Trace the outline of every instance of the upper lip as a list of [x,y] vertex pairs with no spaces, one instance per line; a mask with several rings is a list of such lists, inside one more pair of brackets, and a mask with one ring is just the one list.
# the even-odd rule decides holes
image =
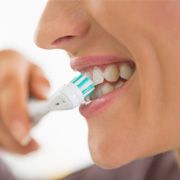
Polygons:
[[130,59],[123,57],[115,56],[111,56],[111,55],[109,56],[87,56],[81,57],[71,58],[71,62],[70,64],[72,69],[76,71],[80,71],[92,66],[107,64],[119,62],[121,62],[125,61],[130,60]]

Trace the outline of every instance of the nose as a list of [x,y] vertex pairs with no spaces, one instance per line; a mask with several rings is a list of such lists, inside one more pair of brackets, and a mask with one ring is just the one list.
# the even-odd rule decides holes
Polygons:
[[87,17],[83,11],[81,6],[80,1],[72,1],[62,0],[58,1],[50,0],[47,4],[43,14],[40,20],[37,30],[35,41],[37,45],[38,46],[45,49],[52,49],[57,48],[64,49],[68,51],[85,35],[88,32],[89,26],[87,19]]

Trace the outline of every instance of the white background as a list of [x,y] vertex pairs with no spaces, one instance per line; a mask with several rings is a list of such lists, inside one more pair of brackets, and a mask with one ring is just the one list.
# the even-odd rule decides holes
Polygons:
[[[69,111],[52,113],[43,119],[39,125],[32,130],[33,137],[40,143],[41,147],[39,151],[29,155],[23,156],[12,155],[1,152],[1,155],[11,168],[15,174],[22,177],[27,177],[23,179],[38,178],[43,178],[60,176],[88,165],[92,163],[88,150],[87,139],[87,127],[84,118],[79,114],[78,109]],[[32,59],[36,63],[43,68],[51,83],[51,94],[60,86],[70,80],[76,73],[71,70],[69,64],[69,60],[65,52],[61,50],[53,50],[51,51],[43,50],[35,46],[33,39],[37,23],[44,8],[47,0],[0,0],[0,49],[8,47],[14,48],[20,51]]]

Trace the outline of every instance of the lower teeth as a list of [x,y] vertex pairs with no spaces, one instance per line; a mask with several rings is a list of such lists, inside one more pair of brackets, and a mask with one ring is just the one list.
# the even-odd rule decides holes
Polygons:
[[101,97],[106,94],[107,94],[111,92],[115,89],[119,88],[123,86],[125,82],[121,80],[117,81],[119,82],[113,83],[108,83],[106,82],[95,87],[95,91],[92,93],[90,97],[86,98],[86,101],[89,101],[94,100]]

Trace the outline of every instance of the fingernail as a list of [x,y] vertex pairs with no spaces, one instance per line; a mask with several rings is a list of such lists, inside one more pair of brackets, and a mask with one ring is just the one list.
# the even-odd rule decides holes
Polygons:
[[28,135],[24,138],[23,138],[21,142],[20,142],[22,146],[25,146],[29,144],[32,138]]
[[18,121],[14,121],[11,126],[11,132],[14,137],[20,144],[24,146],[28,144],[29,143],[31,139],[29,135],[27,135],[27,131],[24,126],[21,122],[20,120]]

